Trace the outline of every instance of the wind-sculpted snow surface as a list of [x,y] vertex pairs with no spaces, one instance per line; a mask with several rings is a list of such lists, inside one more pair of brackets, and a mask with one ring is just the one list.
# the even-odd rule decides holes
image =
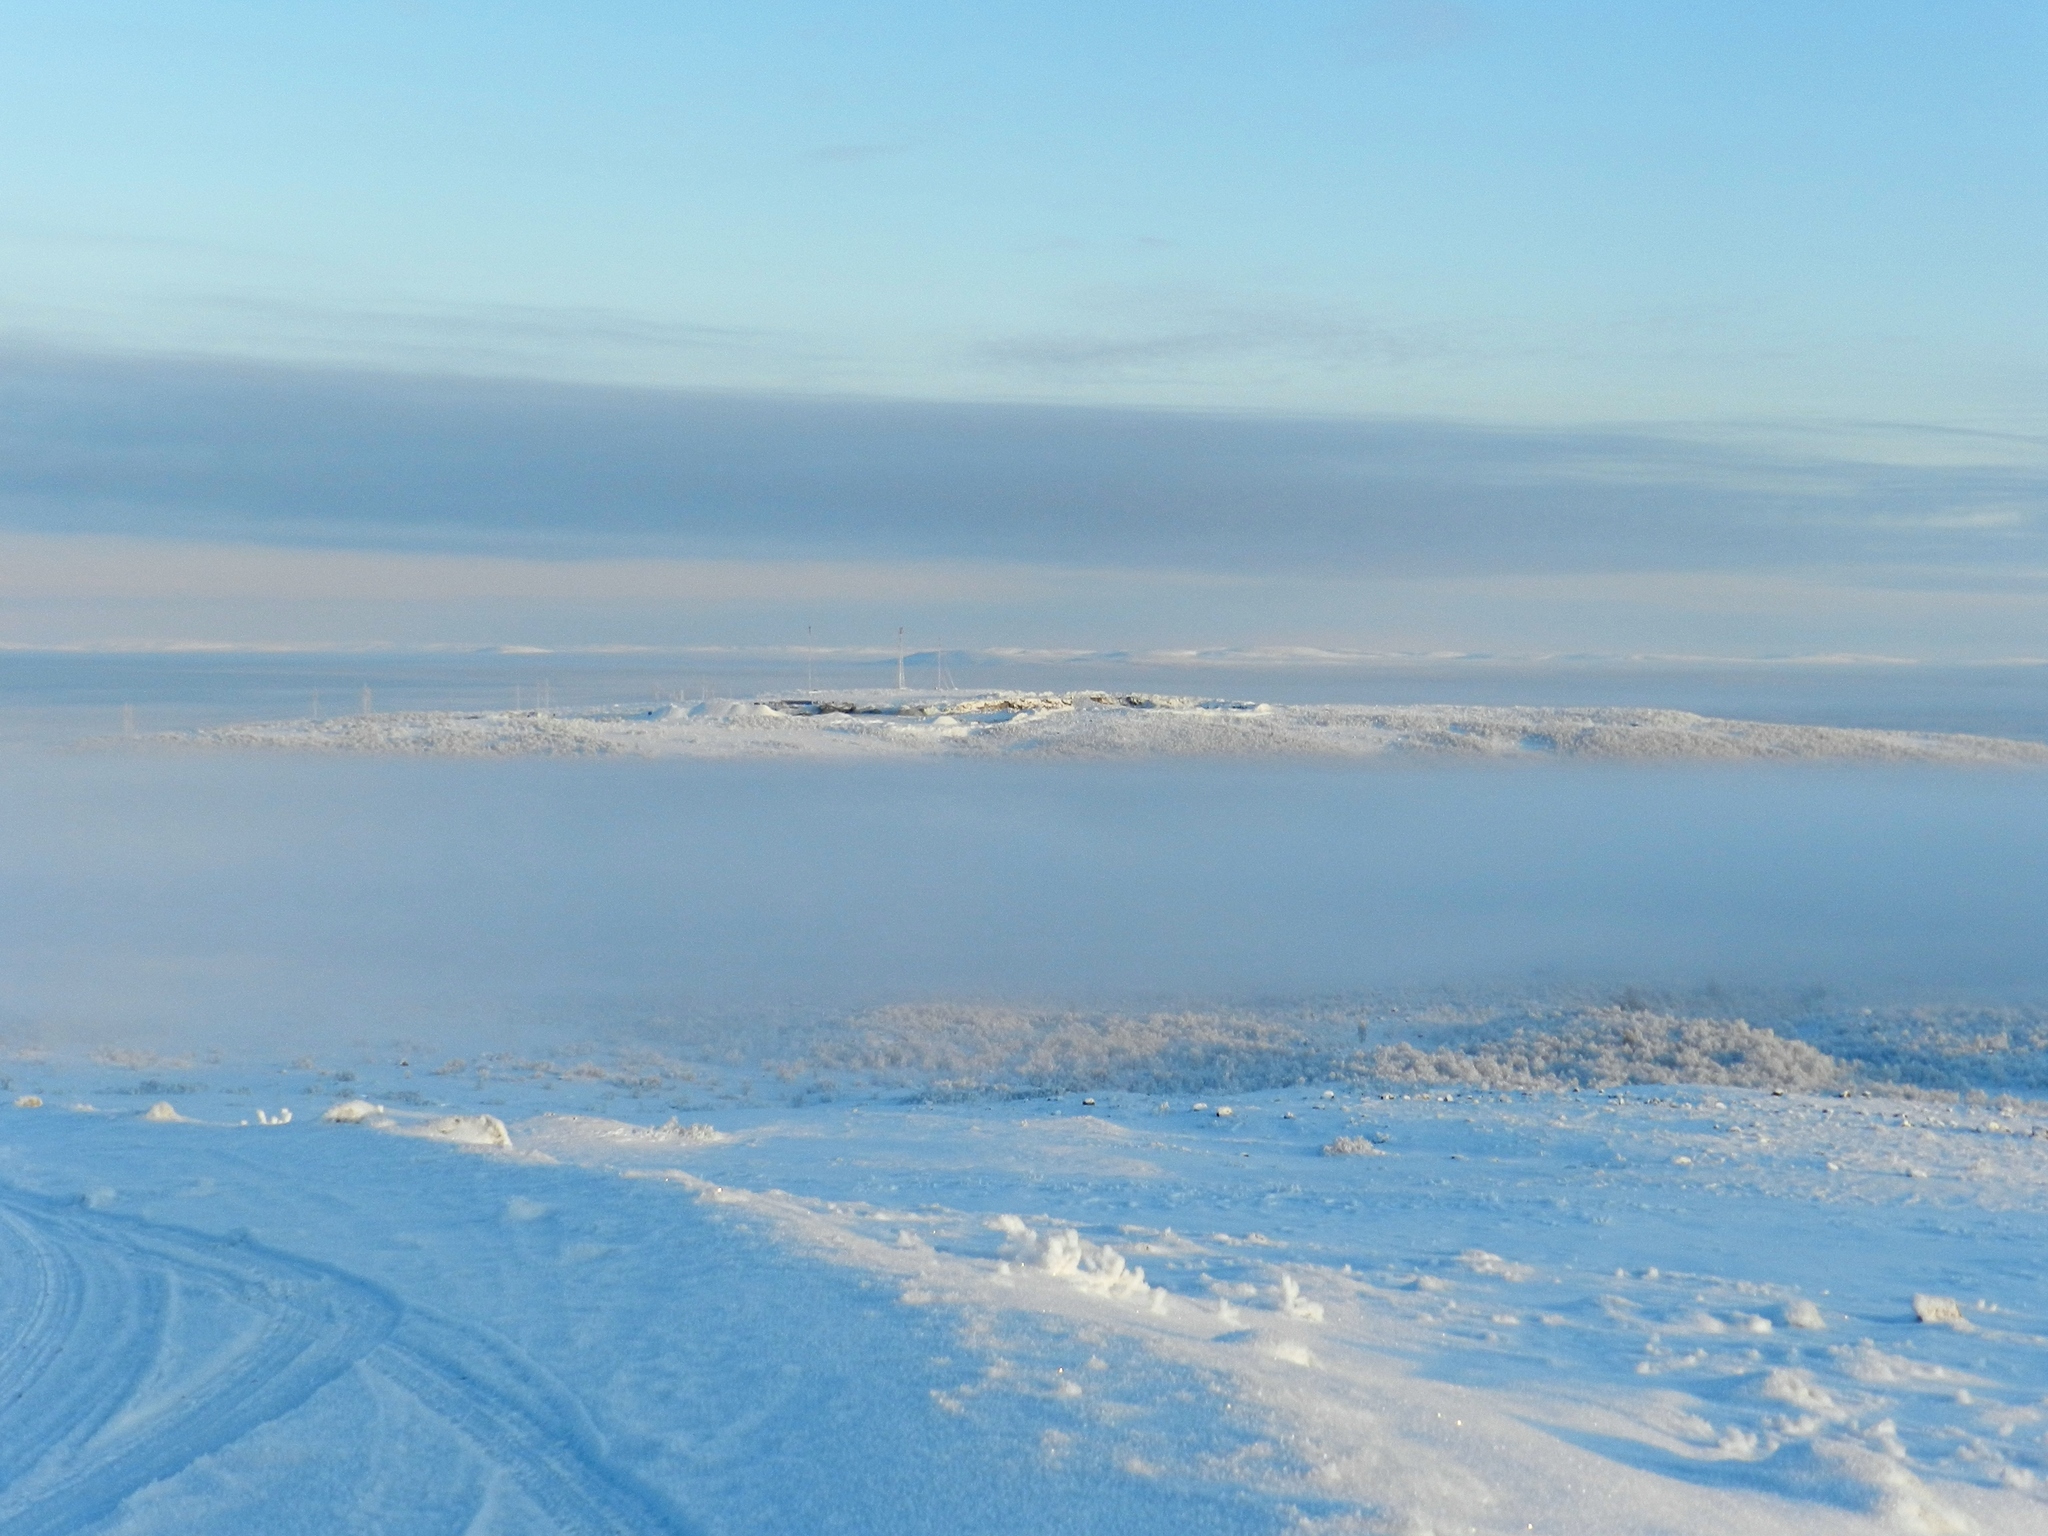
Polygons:
[[[1766,1031],[1615,1008],[1489,1037],[1511,1076],[1494,1085],[1317,1083],[1214,1095],[1101,1093],[791,1106],[666,1073],[658,1061],[487,1062],[414,1074],[409,1055],[351,1051],[347,1064],[177,1063],[176,1121],[63,1107],[122,1063],[15,1055],[4,1069],[24,1107],[0,1109],[0,1530],[137,1535],[227,1529],[519,1533],[783,1530],[1018,1533],[1482,1533],[2048,1533],[2048,1302],[2032,1260],[2048,1195],[2045,1108],[1720,1085],[1813,1067]],[[1719,1077],[1604,1091],[1573,1083],[1631,1071]],[[417,1134],[441,1121],[492,1115],[503,1140]],[[241,1118],[256,1092],[303,1103],[288,1124]]]
[[1553,757],[1602,760],[1812,760],[2048,766],[2048,745],[1986,737],[1725,720],[1664,709],[1319,705],[1282,705],[1135,694],[1064,693],[1003,695],[879,694],[668,705],[642,711],[405,713],[236,725],[166,739],[207,746],[402,754],[734,757],[955,755],[1026,755],[1096,759],[1143,756],[1518,759]]

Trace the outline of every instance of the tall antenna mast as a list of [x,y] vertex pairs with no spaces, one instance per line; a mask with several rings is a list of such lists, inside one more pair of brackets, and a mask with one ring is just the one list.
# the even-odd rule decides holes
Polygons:
[[814,691],[813,671],[814,667],[813,627],[807,624],[806,631],[806,692]]
[[899,626],[898,637],[897,674],[896,688],[900,692],[906,689],[905,673],[905,659],[904,632],[903,628]]

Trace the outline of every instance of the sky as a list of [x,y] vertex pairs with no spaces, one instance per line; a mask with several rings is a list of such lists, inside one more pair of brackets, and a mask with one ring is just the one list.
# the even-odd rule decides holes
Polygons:
[[[2041,520],[2048,498],[2043,71],[2048,15],[2023,4],[1446,4],[800,6],[113,3],[12,5],[0,91],[0,509],[0,643],[168,640],[756,643],[820,619],[849,638],[912,617],[972,644],[1300,644],[1427,649],[2048,654]],[[351,608],[366,553],[384,561],[409,610]],[[633,602],[589,598],[596,561],[630,567]]]

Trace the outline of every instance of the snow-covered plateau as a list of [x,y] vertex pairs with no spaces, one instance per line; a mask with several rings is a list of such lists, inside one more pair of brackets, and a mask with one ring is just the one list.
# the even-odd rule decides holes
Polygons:
[[1349,757],[1439,755],[1498,758],[1547,754],[1588,759],[1815,760],[2048,765],[2048,745],[1978,736],[1725,720],[1677,710],[1457,705],[1293,705],[1105,692],[960,694],[868,691],[809,697],[675,703],[634,710],[373,713],[210,728],[167,739],[214,746],[394,753],[493,754],[620,754],[707,757],[769,755],[1030,754],[1091,759],[1154,755]]

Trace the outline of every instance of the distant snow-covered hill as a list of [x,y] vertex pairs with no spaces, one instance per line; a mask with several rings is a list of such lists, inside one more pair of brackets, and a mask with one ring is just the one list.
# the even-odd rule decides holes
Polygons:
[[1729,720],[1666,709],[1496,707],[1465,705],[1285,705],[1100,692],[963,695],[872,691],[829,696],[679,703],[638,710],[397,713],[234,725],[171,738],[196,745],[384,753],[499,754],[615,754],[698,757],[899,755],[1210,756],[1525,758],[1546,756],[1612,760],[1834,760],[2048,766],[2048,745],[1987,737]]

